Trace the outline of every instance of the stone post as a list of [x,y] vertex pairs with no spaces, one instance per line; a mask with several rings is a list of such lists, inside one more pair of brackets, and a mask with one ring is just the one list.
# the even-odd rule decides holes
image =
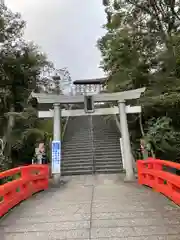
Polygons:
[[126,172],[126,176],[124,180],[127,182],[128,181],[134,181],[135,179],[135,177],[133,169],[133,165],[131,151],[130,138],[129,133],[127,120],[126,109],[125,101],[123,102],[122,101],[118,102],[118,104],[120,117],[121,135],[122,139],[122,143],[124,158],[124,163]]
[[[55,103],[54,106],[54,114],[53,131],[53,135],[52,150],[52,170],[53,182],[54,184],[58,184],[60,183],[61,173],[61,112],[60,105],[59,103]],[[53,146],[57,146],[57,149],[53,149],[55,147]],[[54,145],[55,143],[56,145]]]

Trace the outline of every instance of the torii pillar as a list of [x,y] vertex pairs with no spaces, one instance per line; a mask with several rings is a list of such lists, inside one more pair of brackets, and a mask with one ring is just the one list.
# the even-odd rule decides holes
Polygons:
[[[53,183],[58,185],[60,183],[61,175],[61,112],[60,103],[55,103],[53,104],[54,108],[54,112],[53,125],[53,137],[52,148],[54,148],[56,149],[52,149],[52,169]],[[57,148],[58,146],[58,150]]]
[[126,174],[124,181],[129,182],[133,181],[135,180],[135,176],[134,174],[132,156],[131,151],[130,134],[129,134],[127,118],[125,101],[118,101],[119,113],[120,121],[120,125],[122,141],[124,158]]

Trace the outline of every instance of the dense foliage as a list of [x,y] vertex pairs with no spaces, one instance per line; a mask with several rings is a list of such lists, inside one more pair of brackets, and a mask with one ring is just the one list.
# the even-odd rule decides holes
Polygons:
[[25,26],[25,22],[22,20],[20,14],[12,12],[4,6],[0,6],[0,126],[1,124],[0,133],[0,137],[3,141],[2,148],[0,152],[0,170],[22,163],[30,163],[34,152],[35,143],[42,140],[46,142],[51,137],[52,131],[52,121],[39,120],[37,117],[36,110],[28,103],[28,99],[31,92],[33,89],[48,91],[50,85],[52,85],[48,79],[42,78],[42,73],[45,68],[52,68],[52,64],[47,59],[45,55],[41,53],[37,46],[31,42],[28,42],[23,39],[23,33]]
[[102,54],[102,59],[101,66],[108,76],[108,90],[112,92],[138,88],[146,86],[146,91],[144,95],[137,103],[143,105],[143,111],[141,116],[129,116],[129,125],[134,149],[138,149],[140,140],[142,138],[149,143],[151,151],[158,157],[164,159],[169,159],[175,161],[179,161],[180,157],[180,66],[180,2],[177,0],[170,1],[166,0],[103,0],[103,4],[107,15],[107,22],[104,26],[106,33],[98,42],[98,47]]

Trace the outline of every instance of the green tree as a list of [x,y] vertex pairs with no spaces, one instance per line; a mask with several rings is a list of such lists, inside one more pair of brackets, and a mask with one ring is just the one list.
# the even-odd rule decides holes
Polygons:
[[[107,22],[104,26],[107,32],[98,42],[98,47],[102,54],[101,66],[108,77],[107,85],[110,92],[139,88],[145,86],[147,90],[142,98],[138,101],[143,107],[143,113],[141,117],[129,116],[129,125],[131,132],[131,136],[136,150],[139,143],[139,138],[148,136],[146,139],[149,139],[149,135],[153,131],[147,130],[152,120],[154,129],[160,119],[165,122],[166,117],[171,120],[171,130],[176,136],[177,146],[180,141],[179,135],[175,133],[179,131],[179,118],[180,100],[179,102],[180,76],[179,72],[180,66],[179,56],[180,46],[180,6],[179,1],[171,1],[161,0],[157,1],[141,0],[120,0],[109,1],[107,0],[103,2],[107,16]],[[180,156],[176,147],[175,154],[168,154],[167,145],[162,141],[161,151],[158,151],[159,146],[155,144],[154,149],[158,157],[168,158],[172,157],[172,161]],[[163,131],[159,133],[163,135]],[[169,140],[169,144],[171,144],[171,140]]]
[[32,90],[35,89],[41,85],[41,73],[45,66],[51,66],[52,64],[48,62],[46,56],[39,51],[38,47],[31,42],[26,42],[23,38],[23,34],[25,23],[19,14],[12,12],[1,4],[0,9],[0,37],[1,41],[0,52],[0,122],[1,126],[0,135],[4,143],[4,154],[3,161],[7,162],[12,160],[12,151],[20,153],[24,145],[27,145],[27,141],[32,134],[35,140],[38,136],[44,137],[44,131],[37,130],[38,122],[35,110],[28,107],[28,98]]

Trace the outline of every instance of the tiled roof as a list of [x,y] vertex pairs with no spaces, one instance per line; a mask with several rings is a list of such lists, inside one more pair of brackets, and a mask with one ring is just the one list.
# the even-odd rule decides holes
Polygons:
[[75,84],[92,84],[105,83],[107,79],[108,78],[103,77],[105,78],[101,78],[87,79],[76,80],[72,83]]

